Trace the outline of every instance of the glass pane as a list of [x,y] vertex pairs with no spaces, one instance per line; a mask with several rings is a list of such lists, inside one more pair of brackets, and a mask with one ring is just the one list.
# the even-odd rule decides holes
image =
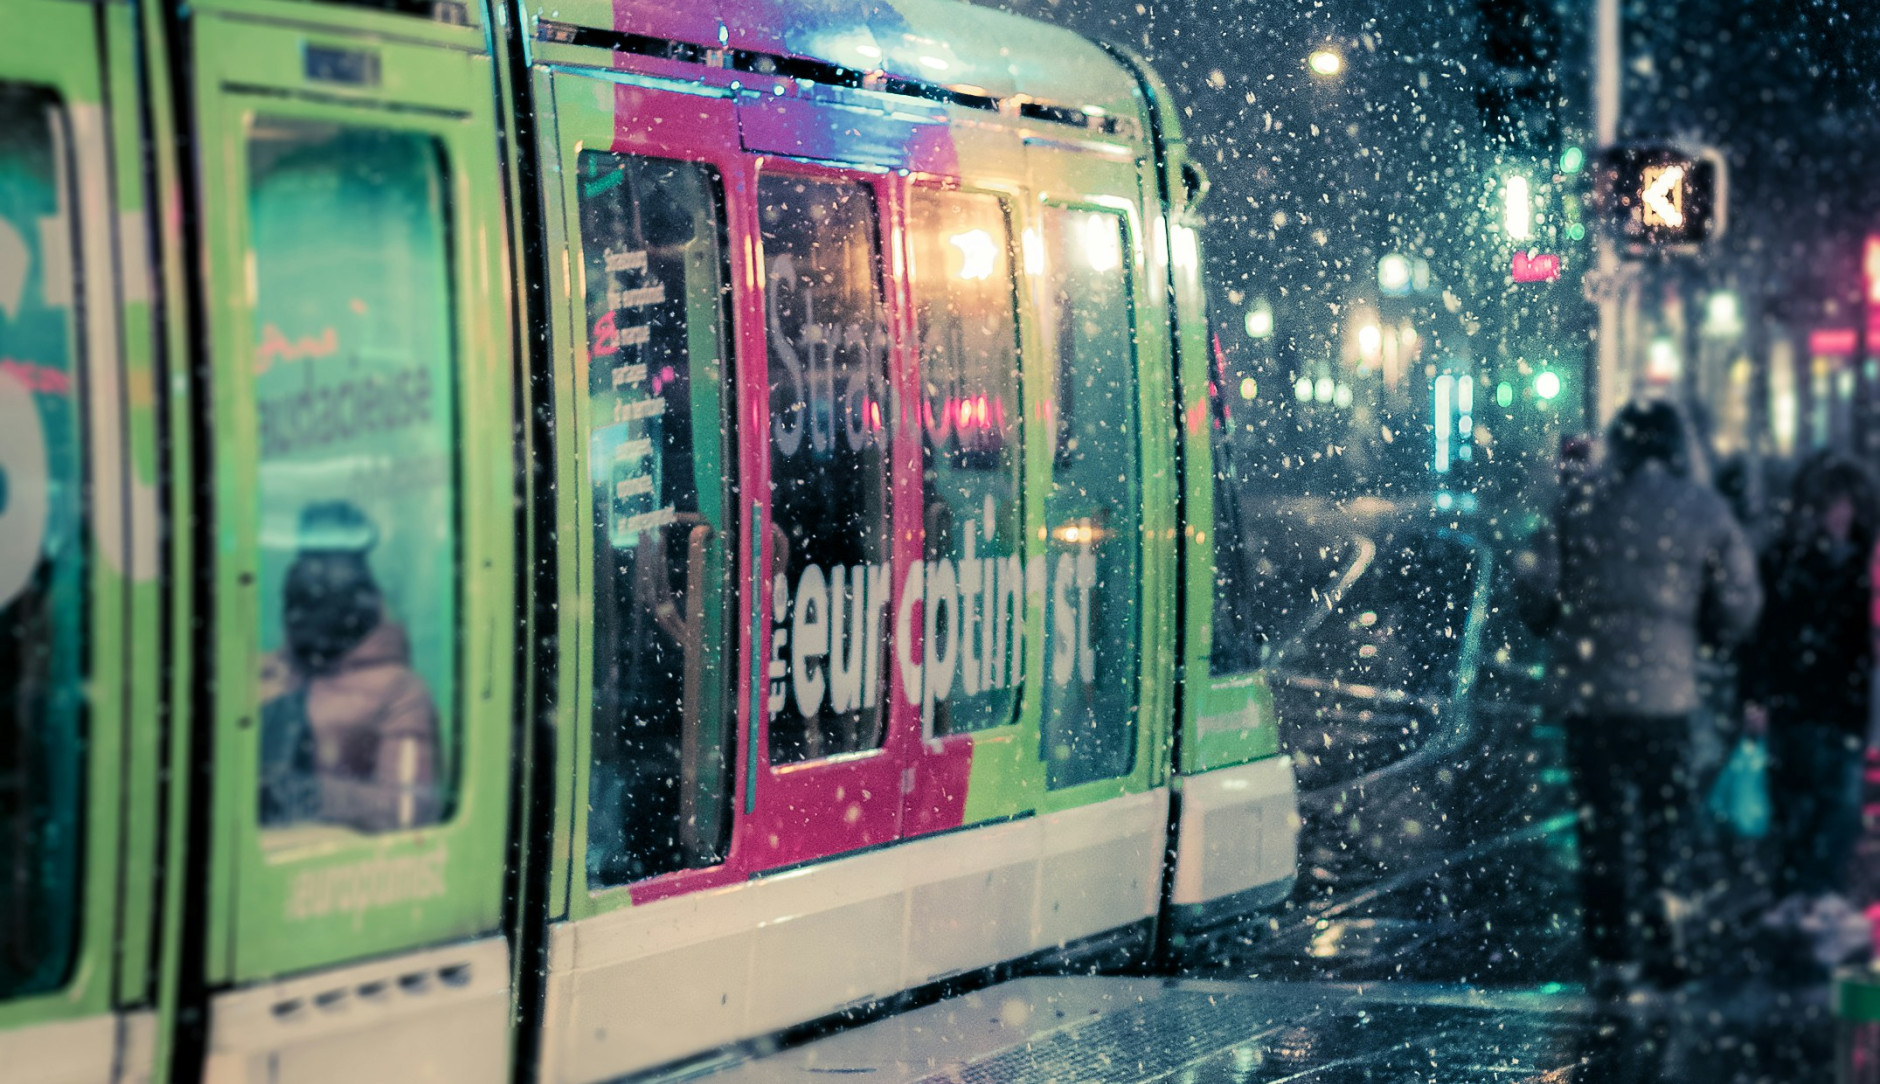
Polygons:
[[989,195],[917,190],[909,209],[912,286],[923,380],[923,507],[928,574],[924,714],[931,735],[978,730],[1013,721],[1022,666],[1023,568],[1019,362],[1010,228],[1003,202]]
[[1129,773],[1136,746],[1139,615],[1138,430],[1131,302],[1123,219],[1110,213],[1047,207],[1045,218],[1047,293],[1042,306],[1045,338],[1052,348],[1055,448],[1051,487],[1046,499],[1047,541],[1044,710],[1042,744],[1049,787],[1058,788]]
[[86,600],[80,420],[76,381],[79,356],[72,310],[75,284],[68,203],[63,110],[49,92],[0,83],[0,998],[50,991],[63,983],[75,953],[80,898]]
[[874,748],[883,740],[884,626],[888,597],[888,348],[872,195],[862,184],[768,175],[759,180],[770,388],[770,455],[774,536],[773,622],[768,695],[771,762],[793,762]]
[[726,432],[724,351],[728,278],[720,179],[708,166],[582,151],[578,159],[580,233],[589,331],[588,408],[595,565],[592,589],[594,661],[588,864],[591,881],[607,885],[714,863],[724,856],[730,825],[732,720],[723,655],[731,596],[725,564],[729,478],[734,471]]
[[321,820],[375,833],[434,822],[448,804],[455,761],[458,545],[447,175],[442,149],[432,137],[403,132],[264,118],[254,122],[248,152],[255,291],[254,411],[260,450],[259,474],[261,775],[258,812],[267,827]]

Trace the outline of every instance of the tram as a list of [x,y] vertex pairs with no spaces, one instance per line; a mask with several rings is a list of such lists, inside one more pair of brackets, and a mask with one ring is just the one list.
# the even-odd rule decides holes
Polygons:
[[508,0],[0,1],[0,999],[0,1063],[16,1081],[603,1081],[654,1071],[836,1015],[1010,973],[1170,958],[1289,893],[1297,843],[1295,797],[1257,647],[1235,622],[1255,570],[1242,545],[1205,315],[1195,206],[1205,187],[1166,91],[1142,62],[1059,29],[949,0]]

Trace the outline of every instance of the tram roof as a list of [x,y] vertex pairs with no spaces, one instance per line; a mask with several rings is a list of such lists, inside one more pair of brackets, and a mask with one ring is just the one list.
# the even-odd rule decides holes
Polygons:
[[548,20],[657,40],[726,50],[752,57],[811,62],[806,77],[908,83],[965,98],[1042,103],[1094,115],[1139,116],[1140,104],[1136,80],[1117,60],[1093,42],[1073,32],[1007,13],[948,0],[555,0],[527,0],[530,14]]

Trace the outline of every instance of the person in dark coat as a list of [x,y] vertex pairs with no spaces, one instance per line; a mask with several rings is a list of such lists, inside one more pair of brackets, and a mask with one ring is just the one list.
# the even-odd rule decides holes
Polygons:
[[1750,733],[1767,733],[1771,756],[1771,791],[1782,860],[1779,884],[1790,898],[1777,910],[1815,903],[1845,891],[1847,865],[1859,833],[1862,759],[1869,717],[1873,656],[1869,612],[1872,589],[1870,562],[1876,542],[1875,484],[1858,462],[1825,452],[1807,462],[1797,476],[1785,531],[1763,555],[1762,576],[1768,600],[1749,648],[1740,684],[1745,724]]
[[[1641,977],[1669,983],[1680,973],[1671,943],[1671,914],[1680,907],[1690,843],[1683,830],[1694,810],[1690,721],[1699,704],[1697,665],[1705,646],[1737,642],[1752,631],[1761,603],[1753,550],[1721,496],[1688,477],[1684,427],[1672,406],[1658,402],[1624,407],[1611,425],[1604,468],[1566,481],[1552,539],[1544,539],[1522,573],[1523,608],[1532,626],[1550,637],[1552,681],[1566,730],[1571,770],[1580,805],[1580,873],[1585,943],[1598,984],[1621,989]],[[1645,933],[1646,944],[1633,945],[1634,930]]]

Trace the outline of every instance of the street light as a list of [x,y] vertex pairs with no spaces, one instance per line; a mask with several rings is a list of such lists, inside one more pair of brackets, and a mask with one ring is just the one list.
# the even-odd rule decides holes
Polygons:
[[1339,54],[1329,49],[1320,49],[1311,53],[1308,59],[1308,63],[1312,71],[1319,76],[1328,78],[1336,76],[1342,71],[1343,62]]

